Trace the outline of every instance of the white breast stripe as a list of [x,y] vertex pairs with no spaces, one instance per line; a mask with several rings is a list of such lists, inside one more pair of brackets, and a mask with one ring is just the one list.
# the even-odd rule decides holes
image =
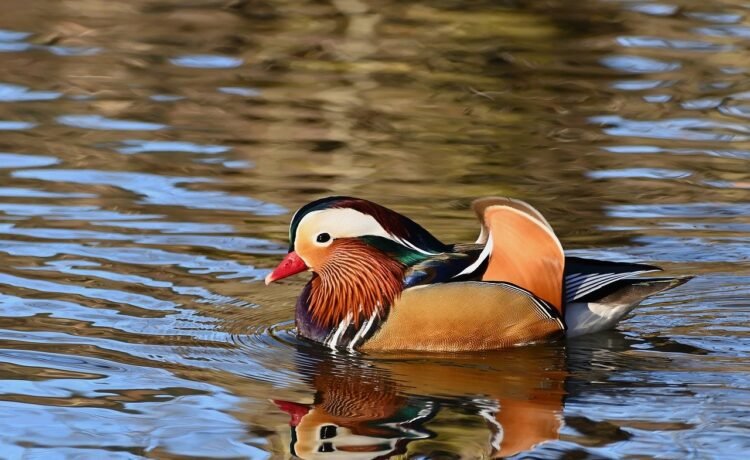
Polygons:
[[488,258],[492,251],[492,236],[490,231],[489,237],[485,246],[480,254],[476,260],[462,271],[458,274],[451,277],[454,278],[467,274],[474,272],[484,261],[484,260]]
[[334,334],[330,339],[326,345],[330,348],[335,350],[337,347],[337,343],[341,336],[348,327],[350,323],[351,319],[351,312],[345,320],[340,323]]
[[354,348],[362,338],[366,337],[366,336],[373,324],[378,313],[378,309],[376,308],[372,315],[363,323],[359,331],[355,335],[352,339],[347,347],[349,351],[354,351]]

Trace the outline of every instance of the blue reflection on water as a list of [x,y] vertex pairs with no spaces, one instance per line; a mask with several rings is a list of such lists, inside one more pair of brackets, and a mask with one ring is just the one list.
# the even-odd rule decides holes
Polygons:
[[157,152],[179,152],[203,154],[215,154],[227,152],[230,148],[218,145],[205,145],[182,141],[158,141],[134,139],[130,139],[121,142],[116,149],[119,153],[128,154],[148,153]]
[[64,115],[56,118],[57,122],[63,125],[84,129],[105,130],[138,131],[151,131],[162,130],[168,126],[158,123],[130,120],[121,120],[108,118],[100,115]]
[[0,120],[0,130],[26,130],[31,129],[37,126],[37,123],[30,122],[18,121]]
[[58,99],[61,95],[61,93],[53,91],[34,91],[25,86],[5,83],[0,83],[0,102],[12,102],[35,101],[46,101]]
[[9,169],[48,166],[59,163],[59,160],[55,157],[39,155],[28,155],[9,153],[0,153],[0,169]]
[[211,69],[218,69],[235,68],[240,66],[244,63],[243,59],[227,56],[206,54],[204,55],[187,55],[171,58],[170,62],[175,65],[182,67]]
[[55,182],[68,182],[95,185],[109,185],[127,190],[145,197],[144,203],[157,205],[182,206],[193,209],[219,209],[250,212],[260,215],[276,215],[286,213],[285,208],[275,204],[267,203],[245,196],[231,195],[217,191],[206,191],[190,190],[177,185],[184,184],[213,183],[211,179],[199,177],[172,177],[155,174],[118,171],[110,171],[66,169],[15,170],[14,177]]

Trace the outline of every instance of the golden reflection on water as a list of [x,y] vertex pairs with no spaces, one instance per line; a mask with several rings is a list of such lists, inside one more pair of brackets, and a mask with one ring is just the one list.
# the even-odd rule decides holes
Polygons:
[[[333,452],[340,452],[353,458],[398,455],[431,455],[443,450],[462,449],[467,457],[505,457],[525,451],[542,442],[557,439],[561,421],[566,373],[564,352],[532,346],[527,350],[480,356],[450,356],[446,359],[418,357],[406,361],[404,357],[372,363],[327,356],[302,372],[315,390],[312,405],[275,399],[275,404],[290,415],[290,449],[301,458],[324,458]],[[432,394],[430,400],[418,395]],[[496,371],[490,380],[488,370]]]
[[[292,445],[303,458],[336,456],[320,450],[320,426],[337,425],[330,447],[357,448],[362,457],[465,458],[514,455],[551,458],[632,456],[729,457],[747,449],[748,259],[750,158],[747,47],[750,25],[744,2],[672,1],[497,2],[332,0],[328,1],[4,0],[0,34],[0,418],[16,422],[0,435],[0,457],[61,455],[100,458],[289,457]],[[692,283],[649,302],[614,332],[569,343],[480,356],[347,356],[326,354],[294,338],[291,305],[304,280],[266,289],[260,280],[285,250],[290,211],[324,194],[350,194],[372,199],[408,214],[446,241],[472,241],[478,231],[468,204],[477,196],[506,194],[531,202],[544,212],[569,251],[585,256],[659,263],[675,274],[699,274]]]

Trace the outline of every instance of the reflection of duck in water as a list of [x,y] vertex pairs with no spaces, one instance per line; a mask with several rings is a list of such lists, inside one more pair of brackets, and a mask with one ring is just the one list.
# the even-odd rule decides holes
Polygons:
[[567,335],[574,336],[611,328],[646,297],[683,283],[686,279],[664,278],[638,278],[640,274],[660,270],[654,266],[590,260],[566,256],[551,227],[538,211],[526,203],[505,198],[486,198],[473,203],[481,222],[481,233],[475,245],[446,245],[410,219],[375,203],[350,197],[330,197],[312,202],[298,210],[291,221],[289,254],[266,279],[267,283],[310,269],[314,275],[297,301],[296,322],[300,335],[333,348],[368,351],[379,350],[471,351],[503,348]]
[[347,378],[335,380],[330,386],[324,384],[316,394],[314,404],[308,405],[285,401],[274,401],[279,408],[289,413],[292,438],[290,446],[291,453],[305,459],[316,458],[371,459],[403,452],[406,444],[412,440],[430,438],[430,432],[420,428],[420,424],[432,417],[436,408],[431,401],[399,395],[380,383]]
[[561,421],[566,373],[564,350],[550,347],[530,347],[482,356],[423,357],[392,360],[372,360],[360,357],[335,355],[303,356],[304,364],[299,366],[315,392],[312,404],[276,400],[275,404],[290,415],[292,454],[304,459],[317,458],[365,459],[388,458],[399,454],[446,458],[503,457],[523,452],[544,441],[557,439]]

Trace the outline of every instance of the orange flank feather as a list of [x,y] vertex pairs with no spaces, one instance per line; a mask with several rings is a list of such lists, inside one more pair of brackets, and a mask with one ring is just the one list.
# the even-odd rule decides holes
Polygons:
[[312,287],[309,300],[309,311],[313,320],[321,326],[333,327],[349,317],[356,328],[366,319],[372,316],[376,311],[380,314],[393,303],[402,290],[402,282],[405,266],[374,248],[362,242],[351,239],[343,239],[333,243],[330,248],[330,254],[324,265],[320,268],[312,280]]
[[484,222],[487,227],[492,248],[487,269],[481,280],[486,281],[506,281],[526,289],[555,307],[562,317],[562,286],[565,262],[565,258],[562,247],[552,230],[543,222],[532,214],[506,205],[496,205],[487,207],[484,213]]

